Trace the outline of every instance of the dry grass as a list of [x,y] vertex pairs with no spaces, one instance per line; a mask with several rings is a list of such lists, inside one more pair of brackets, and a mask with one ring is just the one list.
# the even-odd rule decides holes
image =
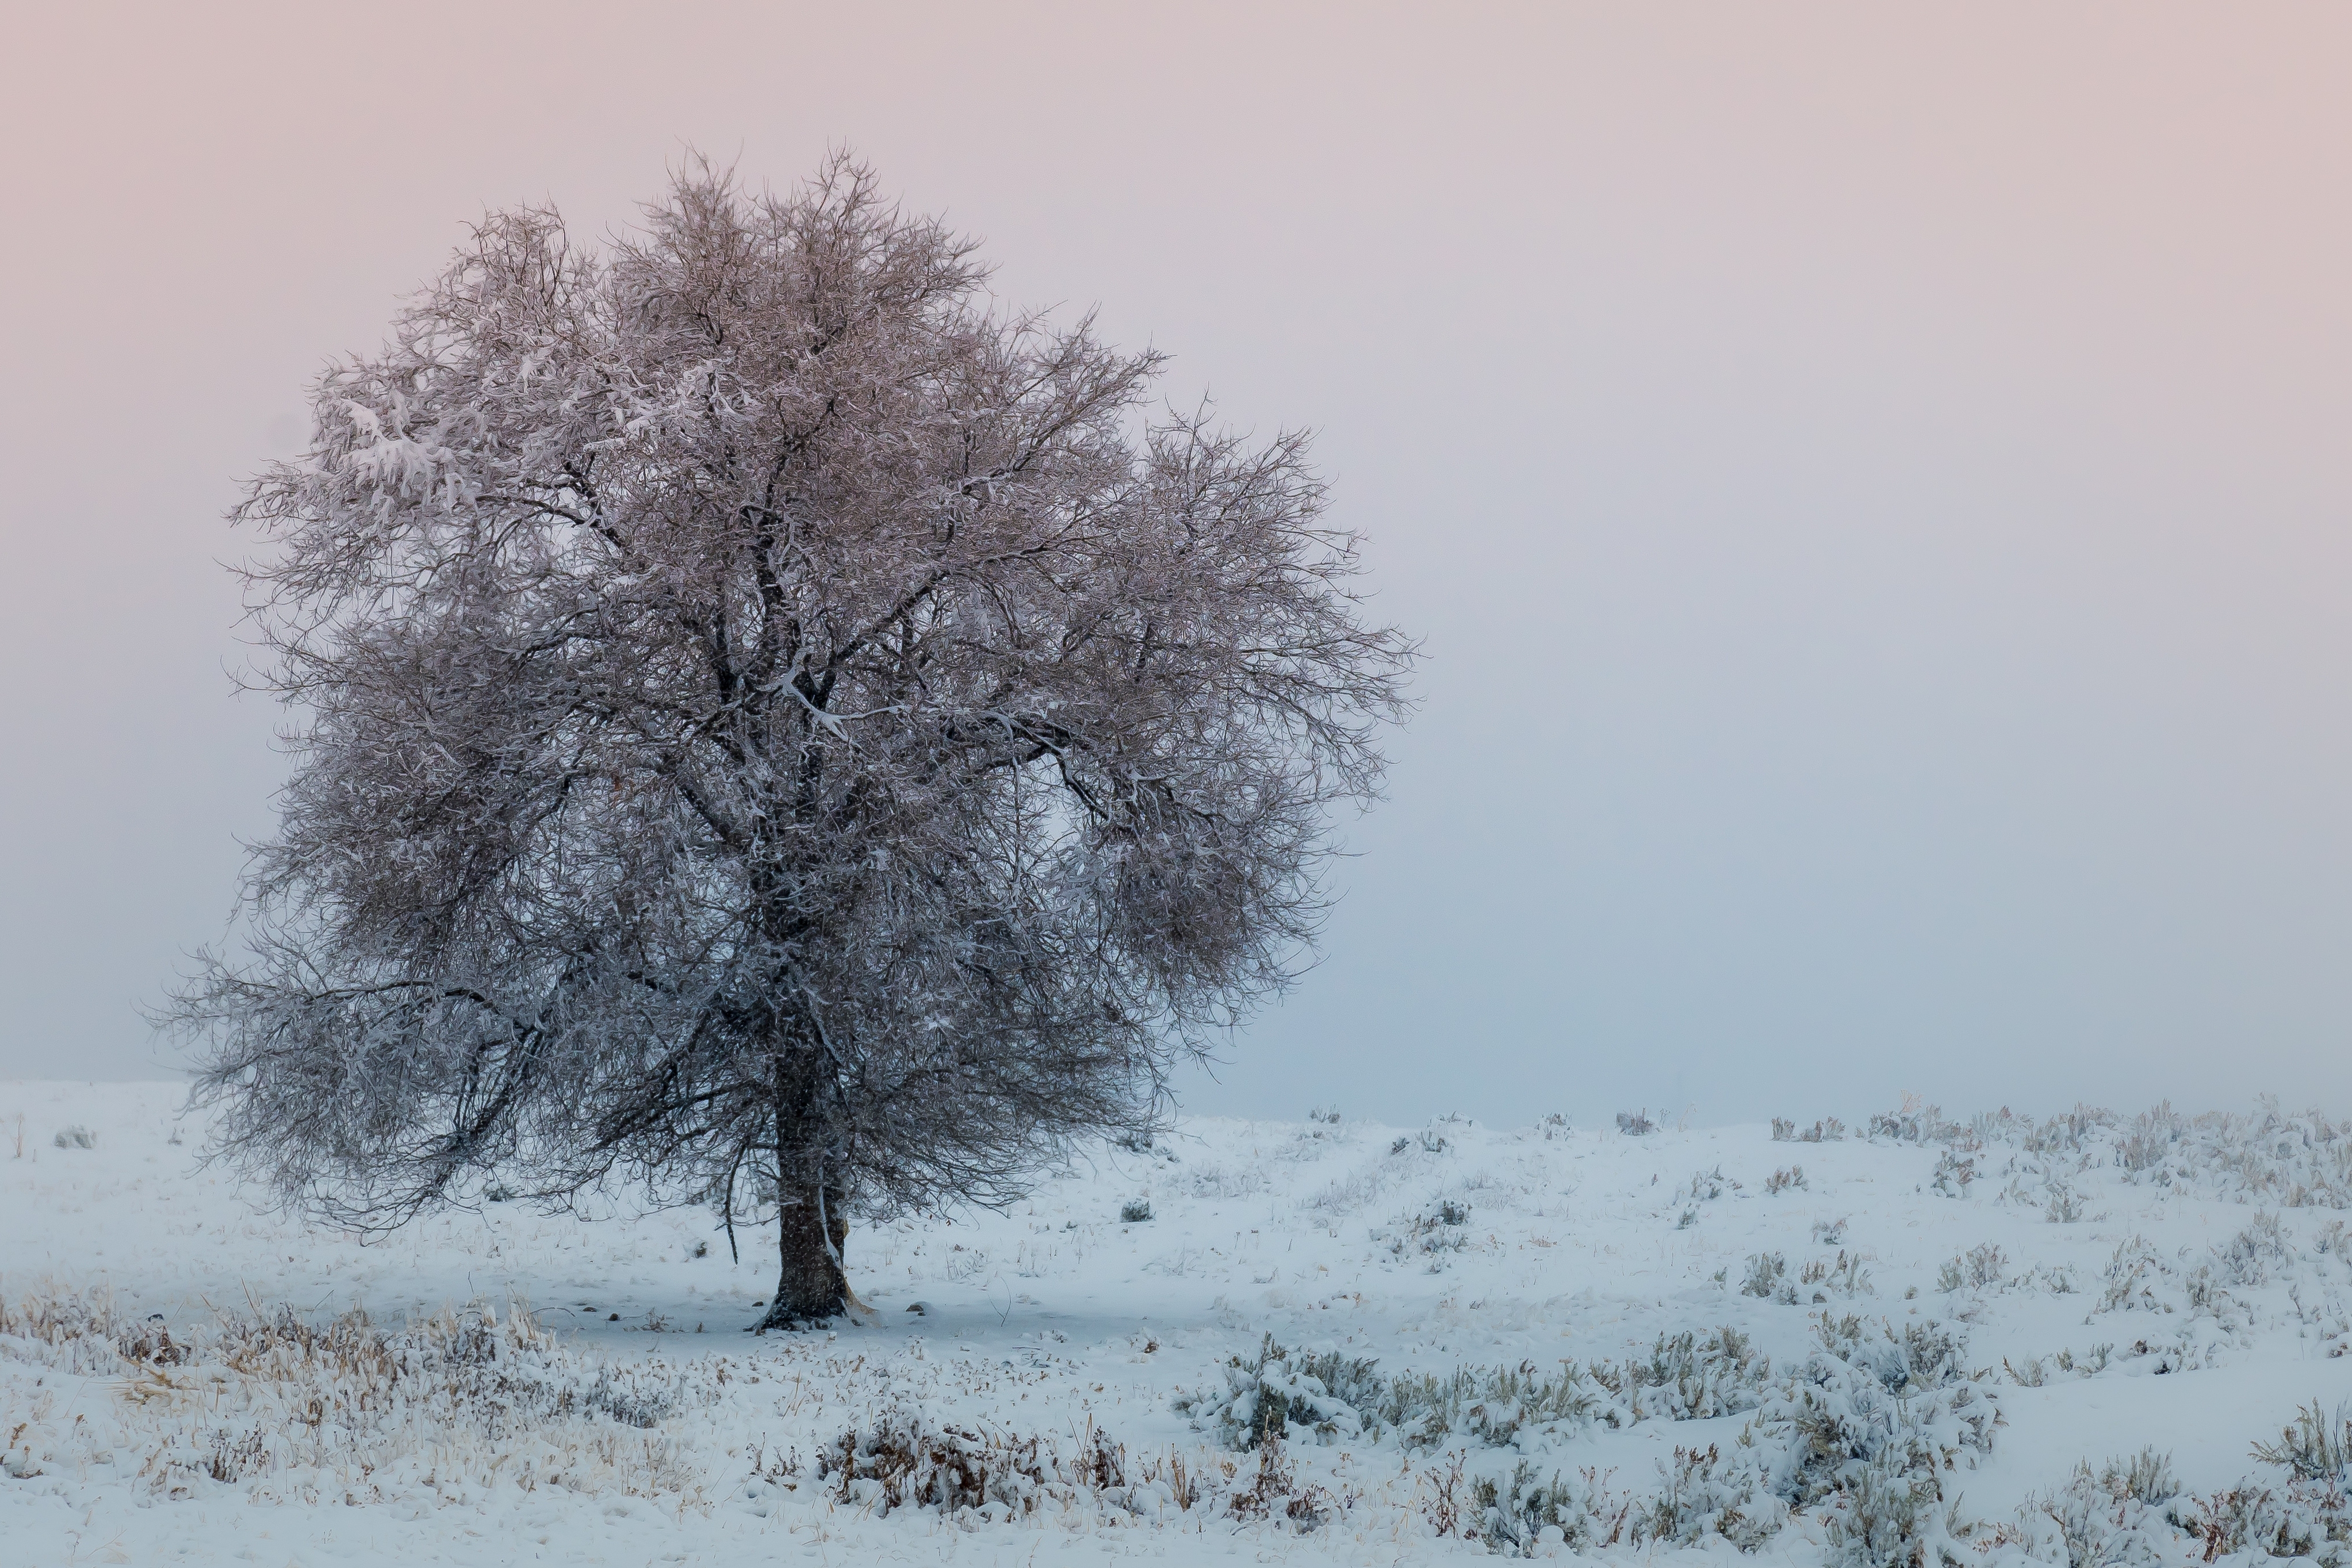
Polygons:
[[209,1485],[242,1485],[255,1500],[378,1501],[397,1494],[467,1495],[500,1488],[698,1496],[703,1469],[665,1427],[678,1411],[712,1400],[730,1375],[724,1362],[674,1367],[656,1361],[617,1367],[563,1345],[520,1309],[468,1305],[387,1328],[355,1312],[314,1323],[286,1309],[224,1312],[193,1329],[125,1318],[106,1293],[47,1291],[0,1302],[0,1363],[74,1372],[109,1396],[69,1416],[52,1402],[11,1435],[8,1458],[19,1470],[104,1465],[131,1474],[154,1495],[194,1496]]

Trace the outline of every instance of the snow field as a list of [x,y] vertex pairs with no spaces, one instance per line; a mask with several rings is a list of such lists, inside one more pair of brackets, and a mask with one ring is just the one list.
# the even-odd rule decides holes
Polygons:
[[847,1257],[870,1317],[823,1335],[752,1337],[774,1233],[739,1226],[740,1263],[705,1210],[641,1211],[615,1193],[589,1218],[493,1203],[368,1240],[255,1209],[226,1173],[197,1167],[175,1086],[0,1084],[0,1562],[153,1561],[1034,1561],[1066,1552],[1376,1563],[1465,1553],[1738,1554],[1806,1562],[2201,1562],[2245,1552],[2343,1553],[2339,1402],[2352,1397],[2352,1133],[2314,1116],[1942,1118],[1917,1107],[1849,1131],[1826,1124],[1695,1131],[1297,1123],[1190,1122],[1152,1149],[1104,1148],[1007,1212],[857,1227]]

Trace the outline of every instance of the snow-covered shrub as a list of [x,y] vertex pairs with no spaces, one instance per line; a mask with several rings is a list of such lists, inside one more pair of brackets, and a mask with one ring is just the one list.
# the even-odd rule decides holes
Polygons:
[[1939,1106],[1907,1100],[1899,1111],[1874,1114],[1870,1119],[1866,1136],[1872,1140],[1885,1139],[1896,1142],[1916,1144],[1948,1141],[1967,1134],[1970,1130],[1943,1118]]
[[2074,1264],[2062,1262],[2055,1264],[2038,1264],[2029,1270],[2016,1281],[2021,1289],[2042,1289],[2053,1295],[2078,1294],[2082,1288],[2077,1268]]
[[1764,1181],[1764,1191],[1767,1196],[1775,1196],[1790,1190],[1806,1188],[1809,1185],[1801,1166],[1798,1166],[1776,1170]]
[[1796,1131],[1795,1123],[1790,1119],[1775,1116],[1770,1119],[1771,1139],[1777,1142],[1793,1141]]
[[1998,1285],[2004,1281],[2007,1259],[2001,1249],[1996,1244],[1986,1242],[1954,1257],[1940,1267],[1937,1289],[1947,1294],[1964,1289]]
[[1966,1340],[1947,1325],[1929,1320],[1907,1320],[1899,1336],[1885,1319],[1874,1324],[1850,1313],[1841,1317],[1824,1312],[1814,1321],[1816,1335],[1823,1352],[1842,1363],[1871,1371],[1891,1392],[1941,1387],[1965,1380],[1967,1375],[1961,1364]]
[[1931,1189],[1943,1196],[1957,1197],[1965,1196],[1969,1186],[1977,1177],[1976,1160],[1972,1157],[1963,1158],[1948,1150],[1942,1154],[1929,1184]]
[[2114,1344],[2104,1342],[2092,1346],[2083,1357],[2076,1357],[2069,1349],[2060,1349],[2053,1357],[2053,1364],[2062,1371],[2084,1376],[2092,1376],[2105,1371],[2111,1362]]
[[1677,1190],[1673,1201],[1679,1203],[1696,1203],[1719,1199],[1728,1191],[1739,1190],[1740,1185],[1737,1180],[1726,1176],[1718,1165],[1708,1170],[1695,1173],[1685,1186]]
[[1811,1298],[1815,1303],[1825,1302],[1831,1293],[1851,1297],[1872,1292],[1869,1271],[1863,1268],[1861,1256],[1842,1249],[1834,1261],[1814,1259],[1804,1265],[1799,1277],[1800,1287],[1815,1287]]
[[1373,1360],[1287,1350],[1267,1335],[1255,1355],[1231,1357],[1223,1369],[1223,1388],[1187,1391],[1172,1403],[1176,1412],[1213,1431],[1226,1447],[1246,1450],[1268,1440],[1331,1442],[1359,1437],[1373,1442],[1391,1436],[1409,1447],[1434,1444],[1457,1434],[1490,1447],[1507,1444],[1522,1428],[1584,1431],[1600,1420],[1620,1425],[1634,1417],[1617,1407],[1610,1387],[1570,1362],[1549,1374],[1527,1362],[1515,1367],[1460,1368],[1445,1374],[1381,1375]]
[[1826,1521],[1831,1563],[1841,1568],[1938,1568],[1972,1560],[1954,1536],[1952,1515],[1945,1501],[1939,1474],[1883,1456],[1864,1464],[1840,1488]]
[[2050,1494],[2031,1496],[2020,1511],[2021,1531],[2031,1555],[2075,1568],[2154,1568],[2180,1562],[2180,1530],[2165,1509],[2180,1492],[2168,1456],[2148,1448],[2128,1459],[2114,1459],[2095,1472],[2087,1461],[2078,1464],[2068,1484]]
[[1672,1459],[1657,1461],[1662,1490],[1648,1500],[1610,1490],[1594,1468],[1566,1474],[1555,1471],[1547,1482],[1530,1461],[1519,1460],[1508,1479],[1481,1477],[1471,1483],[1475,1533],[1494,1550],[1511,1555],[1536,1557],[1548,1544],[1580,1553],[1612,1546],[1652,1543],[1694,1545],[1716,1537],[1727,1541],[1743,1552],[1756,1552],[1787,1522],[1787,1507],[1761,1487],[1754,1467],[1710,1444],[1705,1449],[1675,1448]]
[[1622,1427],[1650,1419],[1706,1419],[1756,1409],[1770,1384],[1771,1364],[1738,1330],[1726,1326],[1710,1333],[1660,1335],[1646,1357],[1580,1366],[1564,1360],[1553,1373],[1525,1361],[1516,1366],[1465,1367],[1444,1374],[1408,1373],[1384,1379],[1372,1375],[1370,1363],[1349,1364],[1361,1372],[1343,1382],[1370,1437],[1391,1435],[1410,1446],[1433,1444],[1457,1435],[1491,1447],[1508,1444],[1523,1430],[1574,1434],[1599,1425]]
[[1131,1474],[1126,1448],[1089,1421],[1066,1457],[1046,1438],[943,1422],[920,1406],[896,1403],[843,1433],[817,1454],[817,1475],[840,1500],[866,1506],[877,1517],[908,1507],[954,1513],[964,1509],[1000,1521],[1087,1503],[1140,1512],[1169,1504],[1187,1510],[1199,1500],[1199,1490],[1180,1459],[1149,1460]]
[[1299,1487],[1294,1469],[1280,1441],[1269,1439],[1257,1449],[1258,1464],[1249,1485],[1233,1491],[1227,1502],[1228,1511],[1238,1520],[1257,1520],[1283,1517],[1302,1531],[1318,1527],[1346,1505],[1320,1486]]
[[2217,1264],[2221,1279],[2231,1286],[2245,1288],[2259,1287],[2268,1282],[2273,1270],[2292,1264],[2296,1253],[2286,1239],[2278,1216],[2259,1212],[2245,1228],[2237,1233],[2227,1244],[2215,1249]]
[[1616,1426],[1631,1418],[1615,1407],[1605,1385],[1572,1363],[1562,1362],[1558,1373],[1548,1373],[1525,1361],[1515,1367],[1461,1368],[1446,1375],[1404,1374],[1386,1381],[1375,1404],[1368,1408],[1377,1432],[1392,1432],[1408,1446],[1434,1444],[1452,1435],[1465,1436],[1489,1446],[1507,1445],[1522,1429],[1581,1432],[1602,1421]]
[[1990,1451],[1998,1406],[1961,1368],[1962,1343],[1950,1329],[1932,1322],[1908,1322],[1900,1335],[1889,1325],[1823,1313],[1814,1324],[1821,1348],[1768,1393],[1741,1440],[1755,1448],[1772,1490],[1793,1506],[1805,1506],[1855,1484],[1866,1466],[1894,1466],[1906,1472],[1932,1475]]
[[2284,1428],[2278,1443],[2256,1443],[2252,1450],[2255,1458],[2288,1469],[2296,1479],[2343,1480],[2352,1470],[2352,1405],[2339,1405],[2332,1416],[2324,1416],[2317,1400],[2309,1406],[2299,1407],[2295,1420]]
[[2010,1123],[2019,1131],[2018,1145],[2033,1155],[2082,1153],[2096,1134],[2119,1127],[2119,1118],[2110,1111],[2079,1103],[2072,1111],[2061,1113],[2038,1124],[2028,1118],[2012,1118]]
[[1787,1523],[1788,1507],[1765,1488],[1758,1467],[1737,1449],[1727,1458],[1712,1443],[1705,1449],[1675,1448],[1672,1460],[1659,1460],[1662,1490],[1639,1513],[1636,1538],[1691,1546],[1717,1536],[1743,1552],[1757,1552]]
[[[1465,1202],[1453,1197],[1435,1200],[1417,1213],[1372,1232],[1373,1240],[1385,1240],[1392,1255],[1402,1258],[1417,1255],[1441,1255],[1463,1250],[1468,1244],[1469,1234],[1466,1228],[1472,1207]],[[1435,1271],[1443,1262],[1432,1263],[1432,1271]]]
[[93,1148],[96,1141],[96,1134],[87,1126],[77,1124],[68,1125],[58,1130],[53,1136],[54,1146],[61,1149],[73,1148],[88,1150]]
[[1769,1360],[1756,1350],[1749,1337],[1727,1325],[1703,1335],[1688,1332],[1659,1336],[1647,1358],[1617,1363],[1596,1362],[1588,1369],[1590,1375],[1625,1408],[1626,1418],[1706,1419],[1756,1409],[1772,1374]]
[[1647,1357],[1581,1366],[1565,1360],[1552,1372],[1526,1361],[1515,1366],[1464,1367],[1443,1373],[1380,1374],[1374,1361],[1329,1353],[1294,1353],[1267,1336],[1255,1355],[1231,1357],[1223,1369],[1223,1387],[1180,1395],[1173,1407],[1232,1448],[1249,1449],[1276,1434],[1291,1441],[1394,1438],[1408,1447],[1427,1446],[1458,1436],[1486,1446],[1507,1446],[1522,1430],[1580,1433],[1598,1425],[1622,1427],[1649,1419],[1705,1419],[1758,1409],[1771,1384],[1771,1365],[1746,1336],[1727,1325],[1708,1333],[1660,1334]]
[[1186,1392],[1172,1403],[1177,1413],[1190,1416],[1196,1426],[1211,1426],[1225,1447],[1248,1450],[1267,1440],[1334,1440],[1364,1432],[1366,1412],[1381,1408],[1388,1387],[1370,1359],[1349,1358],[1337,1352],[1294,1353],[1266,1335],[1255,1355],[1231,1357],[1223,1369],[1224,1388]]
[[2332,1481],[2294,1480],[2276,1490],[2249,1479],[2204,1498],[2179,1500],[2167,1512],[2171,1522],[2200,1541],[2205,1563],[2242,1553],[2270,1557],[2309,1558],[2321,1568],[2342,1568],[2352,1562],[2352,1513],[2343,1491]]
[[1471,1482],[1470,1520],[1462,1520],[1454,1503],[1454,1488],[1459,1484],[1459,1473],[1439,1478],[1440,1501],[1432,1517],[1443,1534],[1468,1523],[1469,1532],[1505,1554],[1535,1557],[1548,1544],[1580,1552],[1627,1543],[1639,1533],[1644,1521],[1630,1494],[1610,1492],[1594,1468],[1564,1474],[1557,1471],[1546,1482],[1531,1462],[1521,1459],[1507,1480],[1481,1477]]
[[2025,1357],[2016,1361],[2004,1357],[2003,1367],[2013,1382],[2021,1386],[2032,1387],[2042,1387],[2049,1381],[2048,1371],[2040,1357]]
[[2117,1163],[2130,1176],[2163,1166],[2185,1131],[2185,1120],[2173,1113],[2168,1101],[2137,1117],[2126,1134],[2117,1145]]
[[1148,1198],[1130,1199],[1122,1206],[1119,1218],[1122,1224],[1136,1224],[1147,1222],[1153,1218],[1152,1206]]
[[1742,1295],[1778,1301],[1785,1304],[1794,1304],[1796,1301],[1795,1285],[1787,1279],[1788,1268],[1785,1256],[1778,1252],[1751,1255],[1748,1260],[1748,1272],[1738,1290]]
[[[2179,1494],[2181,1488],[2171,1466],[2170,1456],[2147,1447],[2127,1459],[2112,1459],[2099,1471],[2098,1485],[2111,1496],[2152,1505],[2161,1505]],[[2090,1472],[2086,1462],[2078,1473],[2087,1476]]]
[[817,1472],[841,1500],[867,1506],[879,1518],[898,1508],[916,1507],[951,1512],[966,1508],[1013,1518],[1034,1513],[1053,1496],[1054,1489],[1091,1483],[1097,1489],[1125,1486],[1124,1450],[1096,1430],[1074,1463],[1066,1465],[1042,1439],[941,1423],[920,1407],[896,1406],[845,1432],[818,1455]]
[[2115,1345],[2104,1343],[2092,1346],[2084,1355],[2076,1356],[2071,1349],[2062,1348],[2045,1357],[2004,1358],[2002,1364],[2011,1381],[2022,1386],[2038,1387],[2045,1385],[2054,1375],[2079,1377],[2095,1376],[2110,1365]]
[[1645,1109],[1638,1113],[1617,1113],[1615,1121],[1618,1131],[1624,1135],[1633,1136],[1647,1135],[1657,1131],[1657,1124],[1648,1117]]
[[2231,1304],[2231,1298],[2210,1264],[2200,1264],[2184,1276],[2182,1281],[2183,1294],[2191,1315],[2204,1315],[2222,1319]]
[[2133,1311],[2168,1312],[2174,1310],[2157,1297],[2154,1288],[2174,1270],[2155,1247],[2140,1235],[2135,1234],[2119,1242],[2102,1273],[2106,1283],[2098,1311]]

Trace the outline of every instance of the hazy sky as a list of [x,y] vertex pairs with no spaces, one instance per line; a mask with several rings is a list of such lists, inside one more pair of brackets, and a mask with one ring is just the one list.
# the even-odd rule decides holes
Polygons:
[[486,206],[552,198],[582,230],[625,225],[690,145],[782,183],[845,141],[909,202],[985,236],[1008,298],[1099,305],[1110,338],[1173,351],[1172,395],[1211,391],[1239,423],[1311,425],[1390,616],[1428,638],[1423,716],[1398,742],[1390,802],[1357,825],[1326,964],[1189,1093],[1200,1109],[1515,1119],[1664,1106],[1705,1121],[1868,1112],[1915,1090],[1955,1106],[2245,1103],[2263,1088],[2352,1112],[2352,14],[2336,6],[1801,5],[529,5],[28,7],[0,57],[5,174],[0,340],[0,1076],[151,1077],[167,1064],[139,1019],[188,948],[220,935],[246,836],[268,825],[276,709],[229,695],[236,591],[212,562],[243,548],[218,519],[240,476],[297,443],[302,385],[329,354],[364,348]]

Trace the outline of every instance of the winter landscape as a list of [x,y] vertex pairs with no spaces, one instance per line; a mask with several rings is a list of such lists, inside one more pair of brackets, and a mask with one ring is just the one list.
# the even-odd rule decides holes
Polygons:
[[2352,1568],[2352,9],[2318,7],[1468,5],[555,4],[381,7],[20,7],[0,60],[12,235],[0,256],[0,1564],[1391,1563],[1506,1560],[1849,1568]]
[[2291,1111],[1947,1116],[1916,1104],[1867,1120],[1685,1131],[1635,1112],[1614,1124],[1371,1126],[1327,1109],[1296,1122],[1190,1121],[1145,1146],[1100,1146],[1005,1211],[854,1229],[845,1254],[863,1310],[827,1332],[749,1335],[773,1280],[772,1231],[737,1226],[740,1264],[710,1211],[547,1215],[511,1200],[442,1213],[374,1242],[257,1211],[231,1179],[197,1166],[177,1086],[16,1083],[0,1090],[0,1408],[8,1412],[0,1526],[9,1562],[1055,1562],[1068,1554],[1370,1563],[1468,1555],[1738,1556],[1789,1563],[2206,1563],[2251,1552],[2337,1560],[2352,1549],[2344,1400],[2352,1396],[2352,1126]]

